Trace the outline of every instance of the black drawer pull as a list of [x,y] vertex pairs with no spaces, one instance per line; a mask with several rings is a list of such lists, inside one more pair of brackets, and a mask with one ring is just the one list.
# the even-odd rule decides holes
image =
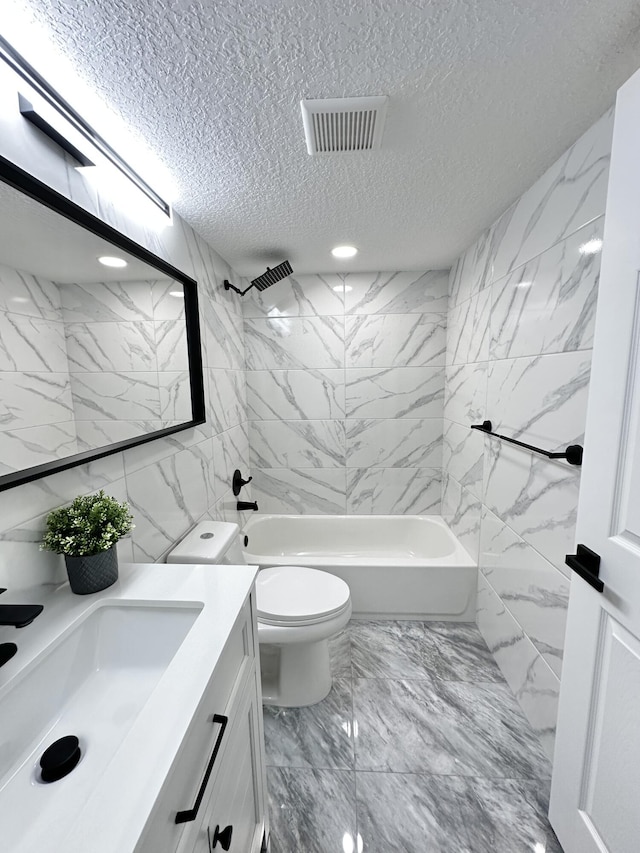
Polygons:
[[194,805],[191,809],[180,811],[176,814],[175,823],[178,824],[193,821],[196,817],[204,796],[205,791],[223,738],[228,721],[228,717],[223,715],[213,714],[213,723],[220,723],[221,727],[217,738],[199,790]]
[[228,851],[230,847],[231,843],[233,829],[232,825],[230,825],[221,830],[218,824],[214,831],[213,839],[211,836],[209,826],[207,829],[208,840],[210,853],[216,848],[219,842],[221,847],[224,851]]
[[565,559],[566,564],[595,589],[599,592],[603,592],[604,586],[603,580],[599,580],[600,556],[582,544],[578,544],[576,555],[567,555]]

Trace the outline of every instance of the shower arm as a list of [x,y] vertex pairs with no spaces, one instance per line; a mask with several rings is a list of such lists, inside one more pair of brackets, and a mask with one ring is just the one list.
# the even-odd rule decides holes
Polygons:
[[242,296],[246,294],[254,285],[250,283],[249,287],[244,290],[241,290],[235,286],[225,279],[223,283],[225,291],[232,290]]

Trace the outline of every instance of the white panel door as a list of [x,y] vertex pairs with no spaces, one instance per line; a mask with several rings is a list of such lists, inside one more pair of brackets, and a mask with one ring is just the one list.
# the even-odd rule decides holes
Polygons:
[[600,593],[575,572],[572,577],[549,818],[566,853],[639,853],[640,849],[640,71],[618,91],[607,205],[584,459],[576,540],[600,556],[599,577],[605,587]]

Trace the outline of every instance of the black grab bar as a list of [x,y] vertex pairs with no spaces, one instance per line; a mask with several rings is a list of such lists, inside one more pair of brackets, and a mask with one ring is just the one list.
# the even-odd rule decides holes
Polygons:
[[577,444],[568,446],[564,452],[551,452],[500,434],[494,432],[491,420],[486,420],[481,424],[471,425],[471,429],[478,430],[499,439],[543,455],[550,459],[564,459],[574,466],[582,466],[583,452],[583,447]]

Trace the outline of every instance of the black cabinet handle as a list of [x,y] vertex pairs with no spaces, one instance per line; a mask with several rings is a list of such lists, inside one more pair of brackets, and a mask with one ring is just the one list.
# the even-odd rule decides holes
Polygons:
[[209,850],[213,851],[217,846],[219,842],[221,847],[225,851],[229,850],[231,843],[233,828],[231,824],[222,830],[221,831],[219,825],[216,825],[212,839],[209,827],[207,827]]
[[221,723],[221,728],[217,738],[200,787],[193,808],[181,811],[176,814],[175,823],[178,824],[193,821],[196,817],[204,796],[205,791],[218,753],[220,748],[228,721],[228,717],[223,715],[213,714],[213,723]]
[[600,556],[582,544],[578,544],[576,555],[567,555],[565,559],[566,564],[595,589],[599,592],[603,592],[604,588],[604,583],[599,578]]

